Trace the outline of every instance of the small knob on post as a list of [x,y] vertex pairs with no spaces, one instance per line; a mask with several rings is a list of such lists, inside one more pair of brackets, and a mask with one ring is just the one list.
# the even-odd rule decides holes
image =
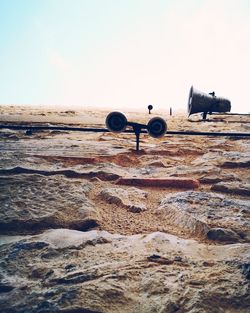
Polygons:
[[152,105],[148,105],[149,114],[151,114],[151,109],[152,111],[153,107]]

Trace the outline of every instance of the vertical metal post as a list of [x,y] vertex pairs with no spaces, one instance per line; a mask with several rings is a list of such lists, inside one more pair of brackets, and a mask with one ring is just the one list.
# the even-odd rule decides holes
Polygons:
[[151,110],[153,109],[153,106],[151,105],[148,106],[149,114],[151,114]]
[[140,133],[136,133],[136,151],[139,151],[139,147],[140,137]]
[[207,116],[207,112],[203,112],[202,116],[203,120],[206,120]]
[[133,129],[135,133],[136,137],[136,151],[139,151],[140,137],[141,130],[141,126],[139,125],[133,125]]

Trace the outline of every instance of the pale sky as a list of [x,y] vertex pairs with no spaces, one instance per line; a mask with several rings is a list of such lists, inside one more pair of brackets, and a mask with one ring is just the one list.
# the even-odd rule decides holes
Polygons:
[[215,91],[217,96],[225,97],[232,101],[232,112],[250,112],[249,97],[250,77],[250,0],[32,0],[0,0],[0,104],[59,105],[71,107],[81,106],[110,107],[116,110],[127,108],[145,109],[150,103],[157,109],[167,109],[171,106],[175,109],[186,110],[189,90],[192,85],[203,92]]

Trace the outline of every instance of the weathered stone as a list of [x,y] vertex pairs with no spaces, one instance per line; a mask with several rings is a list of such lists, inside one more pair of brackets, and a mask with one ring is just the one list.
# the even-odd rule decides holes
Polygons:
[[216,169],[216,165],[217,166],[220,164],[222,156],[223,156],[223,151],[218,151],[214,152],[210,152],[206,153],[203,155],[196,158],[191,164],[202,169],[203,168],[209,167],[213,167],[213,169]]
[[[210,312],[211,303],[217,299],[219,290],[219,299],[215,306],[222,312],[226,312],[236,308],[240,312],[246,312],[249,305],[248,274],[249,254],[249,244],[219,245],[212,245],[200,244],[193,240],[184,240],[175,236],[158,232],[147,235],[119,236],[97,231],[82,232],[63,229],[48,231],[13,244],[6,244],[0,247],[0,270],[2,274],[0,286],[0,304],[2,312],[22,313],[27,312],[103,312],[107,313],[124,312],[175,312],[181,309],[184,312]],[[22,249],[17,256],[13,258],[16,252],[16,245],[35,249]],[[44,258],[50,251],[56,251],[55,257]],[[108,240],[98,241],[101,237]]]
[[250,184],[246,184],[237,182],[221,182],[216,184],[211,187],[211,190],[218,191],[226,193],[230,193],[234,194],[250,196]]
[[102,180],[106,181],[110,181],[118,179],[125,172],[118,168],[120,167],[114,165],[112,166],[110,165],[100,164],[96,166],[95,165],[79,166],[56,169],[46,165],[45,169],[39,168],[25,167],[19,166],[10,168],[0,169],[0,175],[7,175],[28,174],[36,174],[45,176],[49,176],[62,175],[68,178],[92,178],[96,177]]
[[87,198],[87,194],[92,187],[87,181],[69,180],[61,176],[45,177],[41,175],[16,175],[12,176],[0,177],[0,201],[1,205],[0,216],[0,232],[24,233],[31,232],[37,232],[41,229],[57,227],[71,227],[77,229],[87,229],[97,224],[98,213],[92,203]]
[[171,173],[170,171],[170,176],[181,177],[200,177],[206,175],[219,175],[220,171],[219,169],[215,167],[208,164],[207,165],[201,166],[191,166],[193,167],[183,165],[179,165],[172,169]]
[[191,234],[195,236],[198,236],[205,237],[209,229],[208,225],[193,215],[181,209],[181,208],[170,205],[163,200],[160,206],[157,210],[156,213],[160,216],[165,219],[170,223],[181,229],[186,233]]
[[226,242],[236,242],[240,241],[240,238],[238,234],[237,234],[233,231],[229,229],[217,228],[213,228],[209,230],[207,234],[207,238],[211,240],[214,240]]
[[227,197],[216,193],[210,192],[186,191],[168,195],[163,199],[159,208],[158,211],[166,215],[167,218],[171,218],[177,227],[193,234],[197,231],[197,234],[203,234],[211,228],[221,228],[230,229],[238,234],[237,240],[250,240],[250,222],[248,216],[250,211],[249,206],[249,202],[246,200],[240,200]]
[[221,162],[221,166],[227,168],[249,168],[250,166],[250,152],[226,152],[223,155],[223,159],[225,160]]
[[146,199],[148,195],[147,192],[141,190],[134,187],[131,187],[126,189],[118,188],[106,188],[101,191],[99,195],[102,199],[109,203],[111,203],[124,207],[128,210],[135,213],[138,213],[146,210],[146,206],[142,203],[140,202]]
[[250,263],[243,263],[241,266],[242,274],[246,276],[245,277],[249,280],[250,280]]
[[189,178],[174,178],[170,177],[166,178],[136,178],[130,177],[132,178],[127,178],[123,177],[125,178],[119,178],[116,183],[117,184],[122,185],[126,185],[150,187],[169,187],[176,188],[193,189],[198,188],[200,184],[198,180]]
[[[201,192],[174,192],[172,187],[145,185],[146,179],[177,178],[192,178],[204,184],[213,184],[239,181],[245,186],[249,181],[248,169],[250,141],[241,137],[173,136],[169,134],[158,140],[141,133],[140,151],[135,151],[135,135],[127,133],[106,133],[51,131],[34,132],[28,137],[24,131],[0,131],[0,185],[0,220],[10,219],[14,231],[0,226],[0,311],[8,313],[141,313],[164,313],[249,312],[249,276],[250,209],[247,195],[224,195],[217,192],[203,192],[210,187],[201,184]],[[77,123],[77,127],[104,127],[106,112],[88,110],[84,112],[50,112],[40,109],[0,106],[1,123],[20,123],[28,125],[36,123],[68,125]],[[169,129],[188,131],[244,131],[243,123],[250,121],[250,116],[237,117],[237,123],[232,123],[236,118],[209,116],[210,122],[188,122],[186,115],[167,118]],[[125,193],[131,185],[119,186],[114,184],[117,179],[127,177],[143,179],[139,192],[148,191],[147,199],[135,192],[132,199],[140,210],[145,203],[148,209],[139,215],[131,213],[132,206],[124,208],[122,202],[126,203]],[[148,116],[143,113],[127,112],[129,120],[147,124]],[[100,189],[123,189],[121,193],[110,194],[112,204],[100,196]],[[66,227],[87,230],[85,222],[90,216],[94,222],[89,227],[97,224],[98,230],[80,232]],[[10,203],[7,211],[3,205],[6,201]],[[32,222],[32,226],[24,222],[25,218]],[[61,229],[50,229],[40,233],[43,229],[58,227]],[[14,232],[25,234],[9,236]],[[160,209],[160,201],[165,196],[166,202],[162,201]],[[181,189],[180,185],[175,185],[175,189]],[[21,184],[27,184],[27,191]]]
[[0,294],[3,293],[9,292],[15,288],[15,287],[11,285],[5,284],[0,283]]
[[34,236],[35,240],[40,240],[50,244],[53,248],[60,249],[68,248],[73,249],[73,248],[77,249],[85,247],[87,245],[91,245],[93,246],[97,244],[107,243],[112,241],[114,239],[118,239],[123,238],[123,236],[117,235],[112,235],[105,231],[98,231],[94,230],[86,232],[81,232],[76,230],[62,229],[55,229],[51,230],[47,230],[43,234]]
[[221,173],[215,174],[207,174],[199,178],[200,183],[205,184],[213,184],[221,182],[234,181],[240,181],[240,179],[237,175],[233,174],[226,174],[219,172]]
[[212,165],[227,168],[240,168],[249,167],[250,165],[250,156],[249,152],[236,152],[234,151],[226,152],[222,150],[215,151],[211,151],[195,159],[192,163],[193,165],[201,167],[209,165],[211,166]]
[[148,165],[148,166],[159,167],[164,167],[162,168],[168,167],[161,161],[152,161],[154,162],[150,162]]

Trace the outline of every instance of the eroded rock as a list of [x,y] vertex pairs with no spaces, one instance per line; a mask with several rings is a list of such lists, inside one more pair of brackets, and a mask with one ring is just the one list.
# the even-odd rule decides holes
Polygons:
[[146,210],[146,206],[142,203],[147,198],[148,194],[148,193],[137,188],[133,187],[132,187],[125,189],[120,188],[116,187],[117,188],[106,188],[101,191],[99,195],[102,199],[109,203],[115,204],[119,206],[121,206],[132,212],[137,213],[141,212]]
[[[250,241],[249,201],[230,198],[226,196],[211,192],[188,191],[186,192],[180,192],[166,196],[162,201],[158,211],[164,214],[169,218],[171,218],[177,227],[184,228],[186,232],[198,233],[203,234],[211,228],[225,228],[224,232],[230,231],[236,232],[234,239]],[[217,236],[217,240],[219,240],[224,236]]]
[[[249,281],[248,276],[249,252],[249,244],[241,244],[221,246],[208,246],[204,244],[200,244],[193,240],[184,240],[175,236],[158,232],[147,235],[119,236],[97,231],[81,232],[65,230],[52,230],[16,243],[6,244],[0,247],[0,263],[2,292],[0,298],[0,305],[3,312],[23,313],[28,312],[102,312],[106,313],[127,312],[174,312],[178,310],[182,312],[207,312],[211,307],[211,302],[216,302],[216,308],[223,313],[237,307],[237,312],[246,312],[249,305]],[[18,255],[16,254],[17,246],[20,247]],[[108,240],[98,241],[101,237]],[[66,237],[69,243],[64,244]]]
[[111,242],[114,239],[121,239],[124,237],[120,235],[113,235],[105,231],[98,231],[94,230],[86,232],[81,232],[76,230],[64,229],[54,229],[52,230],[48,230],[41,234],[33,237],[37,240],[40,240],[50,244],[53,248],[58,249],[70,248],[71,249],[76,248],[76,249],[85,247],[87,245],[93,245]]
[[226,193],[236,194],[241,195],[250,196],[250,184],[235,182],[219,182],[221,183],[214,184],[211,188],[211,190],[216,191],[218,191]]
[[220,149],[216,151],[211,151],[203,155],[196,158],[192,163],[193,165],[201,167],[205,166],[210,165],[218,166],[224,168],[242,168],[249,167],[250,165],[250,156],[249,152],[242,151],[244,152],[232,151],[226,152],[222,149]]
[[136,177],[138,178],[130,177],[122,177],[117,180],[116,184],[121,185],[130,185],[134,186],[151,187],[165,187],[176,188],[193,189],[198,188],[200,185],[199,181],[195,179],[189,178],[176,178],[172,177],[160,178],[150,178]]
[[88,200],[87,195],[92,187],[91,183],[83,180],[69,180],[61,176],[45,177],[41,175],[25,175],[4,176],[0,176],[0,201],[1,205],[0,216],[0,232],[24,233],[31,232],[38,232],[40,229],[58,227],[70,227],[76,229],[87,229],[96,225],[98,217],[96,209],[92,203]]
[[200,183],[207,184],[213,184],[221,182],[231,182],[240,181],[240,179],[237,175],[233,174],[227,174],[219,172],[218,174],[209,174],[203,175],[203,176],[199,178]]
[[186,233],[196,236],[206,237],[209,228],[207,224],[198,218],[191,214],[179,208],[172,205],[170,205],[163,201],[160,206],[157,210],[156,213],[163,218],[168,220],[171,224],[181,229]]
[[229,229],[217,228],[211,228],[207,233],[207,238],[211,240],[214,240],[226,242],[236,242],[240,241],[240,236],[235,232]]
[[246,168],[250,167],[250,152],[246,151],[247,152],[237,152],[233,151],[231,152],[227,152],[223,154],[224,161],[222,161],[221,166],[227,168]]

